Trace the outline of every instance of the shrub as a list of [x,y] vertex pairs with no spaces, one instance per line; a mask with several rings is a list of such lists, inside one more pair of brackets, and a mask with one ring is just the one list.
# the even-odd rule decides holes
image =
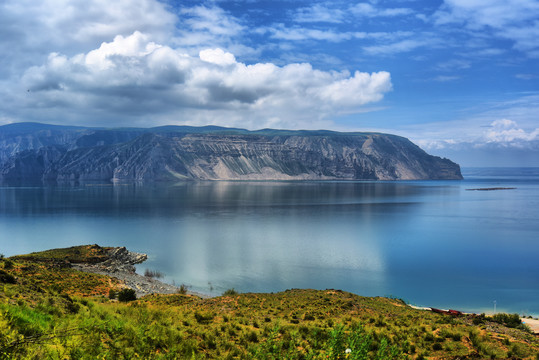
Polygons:
[[486,320],[485,314],[483,312],[482,314],[475,316],[474,315],[473,322],[474,325],[478,325],[483,324]]
[[154,278],[159,279],[164,277],[164,274],[156,270],[145,269],[144,276],[151,278]]
[[0,270],[0,283],[8,283],[15,284],[16,282],[16,280],[14,276],[2,270]]
[[520,325],[522,324],[522,323],[518,314],[514,314],[498,313],[493,316],[493,321],[511,328],[516,328]]
[[256,333],[257,332],[252,331],[248,333],[246,337],[247,341],[254,343],[255,343],[259,342],[258,337]]
[[238,292],[233,288],[227,290],[221,295],[226,296],[233,296],[238,295]]
[[110,289],[109,292],[108,296],[111,300],[116,298],[118,294],[116,290],[112,289]]
[[180,294],[185,295],[187,292],[187,286],[183,284],[181,284],[177,292]]
[[206,324],[211,322],[213,320],[214,316],[214,314],[213,313],[203,312],[196,311],[194,315],[197,322],[202,324]]
[[122,302],[127,302],[132,301],[137,299],[135,290],[127,288],[126,289],[122,289],[118,294],[118,300]]
[[4,262],[4,269],[9,270],[7,269],[12,269],[13,267],[13,262],[10,260],[9,259],[5,259]]

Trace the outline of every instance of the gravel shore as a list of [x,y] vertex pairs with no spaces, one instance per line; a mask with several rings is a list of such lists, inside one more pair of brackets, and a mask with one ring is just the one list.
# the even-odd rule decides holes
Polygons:
[[[171,294],[180,292],[180,288],[176,286],[164,283],[154,278],[140,275],[136,273],[135,265],[144,262],[148,255],[129,251],[124,247],[120,247],[109,250],[108,259],[104,261],[92,264],[88,263],[75,263],[71,264],[73,268],[84,272],[95,273],[111,277],[116,278],[126,287],[135,290],[137,297],[152,294]],[[193,292],[187,291],[188,294],[195,295],[201,297],[209,297],[205,295]]]

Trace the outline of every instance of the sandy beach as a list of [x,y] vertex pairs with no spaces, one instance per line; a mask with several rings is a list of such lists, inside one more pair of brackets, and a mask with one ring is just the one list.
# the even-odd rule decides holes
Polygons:
[[[539,320],[537,319],[521,318],[522,323],[528,326],[532,330],[534,334],[538,334],[539,336]],[[431,311],[431,307],[421,307],[413,305],[407,305],[413,308],[419,310]]]
[[535,334],[539,334],[539,320],[534,319],[522,318],[521,317],[521,321],[525,324],[530,327]]

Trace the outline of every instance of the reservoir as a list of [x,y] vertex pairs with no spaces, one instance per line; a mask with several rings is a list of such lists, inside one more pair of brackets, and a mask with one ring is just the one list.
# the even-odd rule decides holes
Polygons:
[[137,267],[141,274],[146,268],[163,272],[165,282],[188,285],[192,290],[217,295],[230,288],[243,292],[276,292],[291,288],[340,289],[367,296],[395,296],[415,305],[454,309],[479,313],[493,311],[494,303],[499,311],[539,316],[539,169],[463,169],[464,181],[343,182],[230,182],[218,181],[142,184],[127,183],[33,184],[0,185],[0,252],[7,256],[60,247],[87,244],[106,246],[126,246],[129,250],[147,253],[150,259]]

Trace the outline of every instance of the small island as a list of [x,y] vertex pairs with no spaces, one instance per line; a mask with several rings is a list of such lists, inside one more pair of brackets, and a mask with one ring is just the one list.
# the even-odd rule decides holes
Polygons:
[[490,191],[507,190],[511,190],[518,189],[515,187],[489,187],[487,188],[470,188],[465,190],[470,191]]
[[456,311],[434,311],[413,308],[400,299],[364,297],[339,290],[293,289],[278,293],[239,293],[231,288],[220,297],[206,298],[187,292],[186,288],[164,284],[153,278],[136,274],[134,265],[147,259],[147,255],[128,251],[125,247],[103,247],[96,245],[86,245],[0,258],[0,358],[14,359],[61,358],[86,359],[100,358],[109,359],[135,358],[154,359],[410,359],[504,358],[537,359],[539,340],[517,315],[497,314],[493,316],[466,314]]

